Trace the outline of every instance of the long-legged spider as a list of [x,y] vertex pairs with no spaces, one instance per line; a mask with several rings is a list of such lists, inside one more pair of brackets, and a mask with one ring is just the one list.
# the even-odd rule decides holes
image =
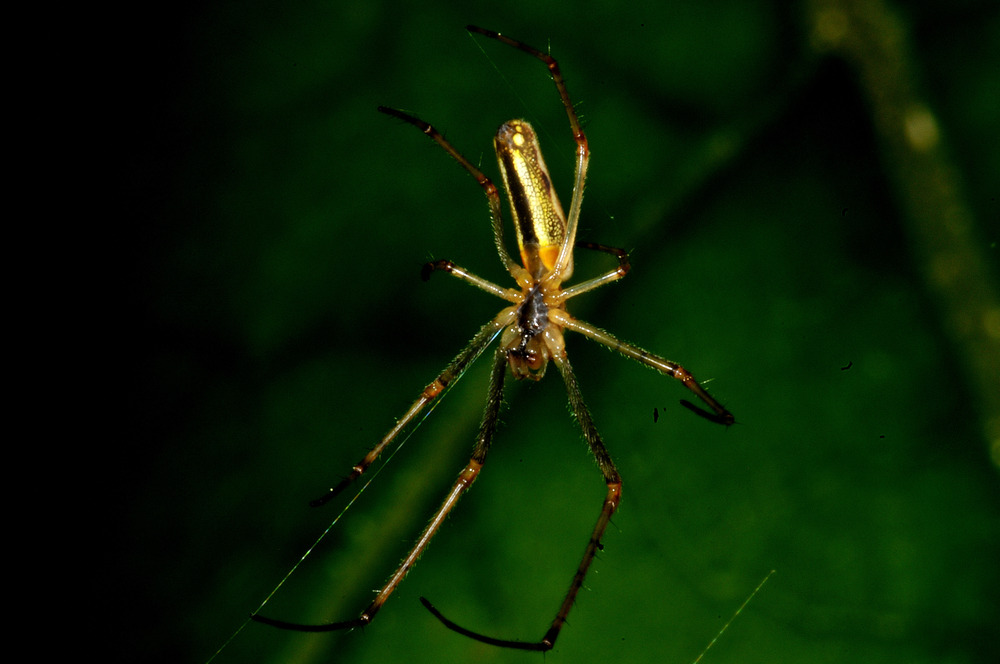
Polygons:
[[[566,110],[577,148],[574,187],[568,216],[564,212],[553,188],[534,130],[525,120],[514,119],[500,126],[493,143],[511,208],[522,264],[515,263],[504,245],[500,196],[492,181],[464,157],[430,124],[399,110],[383,107],[377,109],[419,128],[463,166],[482,186],[490,207],[494,237],[500,259],[517,284],[517,288],[504,288],[477,276],[445,259],[424,265],[423,277],[440,270],[511,303],[481,329],[467,345],[427,387],[387,434],[355,465],[346,477],[311,505],[324,505],[364,473],[396,437],[454,381],[458,379],[498,335],[501,339],[494,356],[485,409],[471,458],[411,550],[368,607],[355,619],[317,625],[302,625],[254,615],[256,621],[282,628],[304,631],[332,631],[367,625],[408,573],[458,501],[478,477],[496,432],[507,368],[516,379],[541,380],[549,360],[555,364],[566,385],[569,404],[608,487],[599,516],[564,599],[544,637],[535,643],[489,637],[456,625],[422,597],[421,601],[446,627],[477,640],[497,646],[543,652],[552,648],[568,615],[611,518],[621,499],[621,479],[585,404],[565,349],[563,330],[574,331],[677,380],[697,396],[711,410],[704,410],[682,399],[681,404],[713,422],[729,426],[735,418],[680,365],[619,340],[607,332],[572,317],[565,308],[566,300],[622,278],[631,268],[625,251],[575,240],[590,152],[556,59],[525,44],[489,30],[468,25],[467,30],[521,50],[546,64]],[[572,275],[574,246],[609,253],[619,261],[616,269],[566,288],[561,284]]]

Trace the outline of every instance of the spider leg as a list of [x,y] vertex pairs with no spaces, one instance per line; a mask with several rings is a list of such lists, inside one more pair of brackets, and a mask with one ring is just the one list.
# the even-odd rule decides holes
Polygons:
[[468,368],[480,355],[501,330],[513,321],[515,314],[513,308],[506,308],[493,320],[482,327],[470,342],[424,390],[406,412],[375,446],[351,469],[350,473],[324,495],[310,502],[311,506],[317,507],[323,505],[335,497],[360,476],[375,462],[384,450],[407,426],[411,424],[426,406],[443,393],[450,384],[461,377]]
[[507,368],[506,351],[500,347],[495,354],[487,400],[478,435],[470,460],[461,472],[441,505],[435,513],[405,558],[379,592],[373,602],[356,618],[345,621],[314,625],[301,624],[277,620],[254,614],[252,620],[280,628],[297,631],[324,632],[361,627],[369,624],[429,545],[432,539],[460,498],[470,487],[477,477],[484,463],[498,424],[503,395],[503,387]]
[[549,629],[539,642],[526,642],[494,638],[465,628],[447,618],[425,598],[421,597],[421,603],[447,627],[463,635],[494,646],[533,651],[547,651],[552,649],[581,588],[588,570],[601,544],[601,539],[621,499],[621,478],[603,442],[584,401],[567,356],[553,358],[565,382],[571,409],[598,464],[607,485],[607,491],[598,520],[587,544],[582,558],[563,601]]
[[508,45],[530,55],[543,62],[549,70],[568,116],[573,134],[578,143],[586,144],[586,139],[577,114],[568,92],[558,62],[548,53],[542,52],[518,40],[514,39],[495,31],[472,25],[466,25],[467,31],[481,35]]
[[430,124],[414,116],[399,110],[388,107],[379,106],[378,111],[404,121],[416,127],[437,143],[477,180],[486,195],[490,211],[495,244],[501,259],[506,269],[512,274],[519,268],[518,264],[512,259],[505,246],[500,197],[498,190],[491,180],[479,169],[475,166],[447,141],[441,133]]
[[616,269],[562,290],[561,297],[563,302],[582,293],[595,289],[605,284],[614,282],[626,276],[631,268],[627,252],[621,249],[600,244],[582,241],[576,241],[576,247],[609,253],[617,258],[618,262]]
[[704,403],[709,407],[710,411],[705,410],[687,401],[681,401],[684,406],[710,421],[727,426],[735,422],[734,416],[720,403],[705,390],[685,368],[678,364],[651,353],[637,346],[622,341],[606,331],[574,318],[563,310],[551,310],[550,315],[557,324],[565,328],[579,333],[605,346],[664,374],[679,380]]
[[427,282],[435,271],[441,271],[466,282],[479,289],[513,303],[520,303],[524,298],[523,293],[517,289],[505,288],[480,277],[457,265],[450,260],[442,259],[424,264],[421,271],[421,278]]
[[570,208],[566,216],[567,226],[565,234],[566,240],[561,248],[553,268],[545,278],[558,283],[563,277],[563,273],[571,270],[572,254],[579,219],[590,156],[589,143],[568,92],[563,75],[556,59],[549,54],[538,50],[524,43],[496,32],[469,24],[466,29],[470,32],[498,41],[530,55],[544,63],[549,70],[558,93],[566,111],[577,147],[574,183]]

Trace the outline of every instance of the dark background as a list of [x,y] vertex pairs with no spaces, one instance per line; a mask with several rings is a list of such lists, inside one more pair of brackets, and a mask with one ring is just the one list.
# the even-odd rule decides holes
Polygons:
[[[986,662],[995,656],[1000,610],[1000,494],[983,372],[947,322],[950,303],[933,285],[907,196],[917,188],[877,121],[879,84],[858,77],[858,63],[821,47],[813,30],[838,3],[731,2],[506,4],[471,10],[463,3],[217,3],[148,20],[120,52],[124,95],[120,112],[130,254],[125,303],[138,314],[126,396],[135,425],[112,451],[129,472],[115,472],[107,506],[122,535],[94,592],[116,592],[111,652],[127,661],[204,662],[236,631],[345,504],[310,510],[306,503],[344,474],[502,303],[447,276],[419,280],[422,262],[446,257],[499,284],[510,282],[496,258],[481,190],[442,151],[412,128],[374,112],[378,104],[402,107],[436,124],[464,154],[496,176],[490,138],[500,122],[519,115],[535,124],[566,206],[571,185],[573,144],[554,88],[541,64],[502,45],[466,36],[467,22],[502,31],[556,55],[584,119],[593,155],[579,238],[629,249],[634,270],[625,280],[571,302],[573,314],[687,366],[738,418],[728,431],[679,408],[682,387],[571,334],[568,348],[593,415],[624,477],[624,502],[549,662],[691,662],[771,569],[775,574],[703,659],[707,662]],[[370,628],[315,636],[250,625],[218,656],[217,662],[541,662],[541,656],[490,648],[445,630],[417,601],[424,594],[459,623],[502,637],[537,640],[550,625],[597,515],[605,487],[565,407],[564,389],[554,370],[542,383],[511,385],[503,426],[483,475]],[[467,457],[485,394],[485,362],[471,370],[266,608],[270,616],[313,622],[353,618],[393,569]],[[957,199],[974,222],[970,236],[986,267],[981,300],[996,295],[1000,23],[989,1],[890,4],[919,96],[934,113]],[[601,255],[578,260],[577,279],[609,268]],[[876,5],[844,2],[863,14]]]

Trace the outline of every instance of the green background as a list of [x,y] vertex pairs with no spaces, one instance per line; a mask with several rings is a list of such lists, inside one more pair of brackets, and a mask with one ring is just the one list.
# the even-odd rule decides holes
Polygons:
[[[123,593],[111,652],[128,661],[203,662],[244,622],[343,506],[309,509],[306,503],[343,475],[502,303],[451,278],[418,279],[422,262],[446,257],[499,284],[509,282],[496,257],[481,191],[443,152],[411,127],[374,112],[379,103],[406,109],[436,124],[462,152],[496,176],[490,138],[500,122],[519,115],[536,124],[557,186],[568,205],[574,144],[545,68],[514,50],[466,36],[467,22],[500,30],[556,55],[585,122],[593,155],[579,238],[629,249],[634,270],[625,280],[571,302],[573,314],[687,366],[738,417],[729,430],[697,418],[676,404],[688,395],[679,385],[571,334],[568,347],[587,401],[624,478],[624,501],[549,662],[692,662],[770,569],[777,572],[706,655],[704,662],[986,662],[995,657],[1000,629],[1000,488],[983,429],[982,396],[929,291],[865,96],[850,65],[813,49],[802,3],[721,2],[505,4],[471,9],[467,3],[217,3],[164,18],[154,36],[134,43],[139,74],[127,184],[136,195],[134,289],[141,320],[130,471],[117,482],[112,510],[124,534],[109,567]],[[423,594],[464,626],[507,638],[538,639],[549,626],[597,516],[605,488],[569,414],[555,369],[542,383],[510,385],[503,425],[483,474],[374,623],[363,631],[312,636],[250,624],[219,655],[217,662],[538,662],[541,655],[493,649],[445,630],[417,601]],[[342,620],[357,615],[399,560],[468,455],[485,394],[486,361],[471,370],[267,607],[265,614],[300,621]],[[996,288],[1000,23],[987,2],[897,4],[926,99],[937,116]],[[608,256],[579,259],[577,279],[609,268]]]

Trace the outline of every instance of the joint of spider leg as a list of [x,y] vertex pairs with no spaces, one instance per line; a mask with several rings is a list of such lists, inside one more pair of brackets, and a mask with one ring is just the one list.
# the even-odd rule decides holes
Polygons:
[[445,259],[425,263],[421,268],[421,279],[424,281],[429,281],[431,274],[436,271],[442,271],[450,273],[454,271],[455,266],[452,261]]
[[629,252],[622,249],[588,241],[577,240],[574,247],[599,251],[613,255],[618,261],[618,265],[616,271],[619,278],[626,276],[631,270],[631,264],[629,258]]
[[620,264],[617,267],[617,272],[620,277],[624,277],[631,271],[631,264],[629,260],[628,253],[622,250],[620,254],[616,254]]
[[440,378],[435,380],[424,389],[423,393],[423,397],[427,399],[433,399],[442,393],[446,386]]

